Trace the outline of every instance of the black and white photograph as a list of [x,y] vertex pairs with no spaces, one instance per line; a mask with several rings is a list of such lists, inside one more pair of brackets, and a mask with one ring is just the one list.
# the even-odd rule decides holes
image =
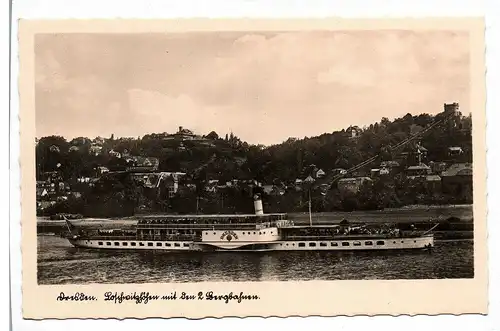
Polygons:
[[[24,318],[165,318],[330,316],[482,313],[487,311],[486,161],[483,21],[476,19],[300,20],[281,20],[163,20],[25,21],[20,24],[20,68],[22,287]],[[46,298],[41,306],[35,298]]]
[[495,330],[496,292],[496,173],[495,132],[497,119],[495,21],[486,3],[467,1],[432,3],[372,3],[368,1],[294,2],[155,1],[87,2],[72,7],[70,3],[22,0],[8,5],[9,64],[7,96],[8,168],[4,172],[6,227],[7,281],[8,319],[10,329],[82,330],[119,327],[121,331],[142,329],[184,329],[194,322],[203,330],[222,326],[253,331],[262,327],[289,328],[410,330],[439,328]]
[[72,33],[36,34],[35,57],[37,272],[38,284],[143,283],[398,279],[474,278],[473,114],[483,110],[471,108],[469,36],[468,31],[397,30],[273,31],[231,31],[164,33]]

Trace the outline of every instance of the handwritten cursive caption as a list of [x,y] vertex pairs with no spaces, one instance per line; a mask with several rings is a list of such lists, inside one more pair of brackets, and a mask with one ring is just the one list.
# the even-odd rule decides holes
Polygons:
[[[205,292],[199,292],[195,294],[183,292],[178,293],[175,291],[167,294],[153,294],[149,292],[135,292],[131,293],[119,292],[105,292],[102,298],[105,301],[116,304],[121,304],[125,302],[134,302],[137,304],[147,304],[151,302],[158,301],[209,301],[229,303],[240,303],[244,301],[252,301],[261,299],[258,295],[248,294],[241,292],[237,293],[231,292],[223,294],[211,291]],[[92,301],[98,301],[98,297],[79,292],[68,295],[62,292],[56,298],[57,301],[75,301],[79,302]]]

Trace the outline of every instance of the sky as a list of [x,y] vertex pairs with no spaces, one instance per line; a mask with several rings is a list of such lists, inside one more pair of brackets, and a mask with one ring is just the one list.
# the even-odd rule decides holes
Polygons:
[[93,138],[97,136],[136,137],[151,133],[174,133],[180,125],[202,135],[214,131],[221,135],[231,132],[248,143],[269,145],[282,142],[290,137],[302,138],[344,129],[352,125],[364,126],[377,122],[383,117],[394,118],[407,114],[440,113],[444,103],[459,102],[462,113],[469,113],[469,37],[466,32],[440,31],[367,30],[361,31],[261,32],[201,32],[158,34],[40,34],[35,37],[35,95],[37,136],[60,135],[70,139],[81,136]]

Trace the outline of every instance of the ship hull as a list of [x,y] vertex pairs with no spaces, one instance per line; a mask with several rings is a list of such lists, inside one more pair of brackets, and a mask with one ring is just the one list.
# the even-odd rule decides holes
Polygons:
[[333,241],[321,240],[295,241],[284,241],[276,243],[273,246],[274,250],[297,251],[305,251],[309,250],[316,251],[347,251],[370,250],[397,250],[420,249],[430,248],[434,246],[434,240],[433,236],[423,236],[425,237],[405,238],[375,239],[370,239],[370,238],[351,240],[331,240]]
[[371,238],[320,240],[281,240],[265,242],[240,242],[237,247],[233,246],[223,247],[209,243],[186,241],[151,241],[129,240],[76,239],[74,238],[68,239],[73,246],[85,248],[116,250],[148,250],[171,251],[230,251],[234,252],[265,251],[367,251],[402,250],[426,249],[434,247],[434,238],[431,234],[426,236],[399,238]]

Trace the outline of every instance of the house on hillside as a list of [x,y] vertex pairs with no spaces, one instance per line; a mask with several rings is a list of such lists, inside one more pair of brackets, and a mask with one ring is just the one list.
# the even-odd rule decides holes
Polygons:
[[49,200],[47,201],[41,201],[37,202],[37,209],[43,210],[49,207],[54,206],[57,202],[54,200]]
[[90,177],[81,177],[77,178],[77,183],[90,183],[91,179]]
[[394,157],[395,161],[399,163],[412,164],[419,164],[427,158],[428,154],[428,149],[421,145],[422,144],[417,143],[416,145],[410,146],[405,147],[401,152],[397,153]]
[[270,195],[274,187],[274,185],[263,185],[262,188],[262,190],[265,194]]
[[331,184],[329,183],[324,183],[319,186],[320,193],[325,196],[330,189],[331,188]]
[[391,172],[392,171],[388,168],[381,168],[379,174],[380,175],[384,176],[385,175],[389,175]]
[[208,192],[214,193],[217,192],[217,191],[219,180],[208,180],[206,183],[205,187],[205,191]]
[[343,175],[347,173],[347,170],[346,170],[342,168],[336,168],[332,170],[332,174],[336,176],[339,175]]
[[381,168],[372,168],[370,171],[370,177],[372,177],[385,176],[390,174],[390,169],[388,168],[383,167]]
[[157,186],[158,182],[159,176],[158,176],[154,174],[138,174],[136,175],[132,175],[132,177],[137,185],[144,186],[142,187],[149,188],[154,188]]
[[99,145],[93,144],[92,144],[89,149],[89,155],[99,156],[102,152],[103,147]]
[[185,151],[186,149],[186,147],[185,147],[183,142],[180,142],[178,147],[178,151]]
[[311,165],[304,166],[299,175],[299,178],[303,178],[304,179],[309,176],[315,177],[316,172],[320,169],[314,164],[309,164]]
[[46,188],[40,187],[36,189],[36,196],[37,200],[40,199],[42,199],[48,196],[48,190]]
[[425,178],[426,182],[426,186],[429,192],[432,193],[436,193],[441,191],[442,189],[442,178],[438,175],[427,175]]
[[45,182],[47,186],[48,184],[58,182],[63,180],[61,173],[58,171],[49,171],[47,172],[43,172],[40,176],[41,182]]
[[184,128],[181,126],[179,126],[178,132],[172,135],[175,139],[184,140],[194,140],[200,137],[194,134],[191,130]]
[[473,167],[471,163],[457,163],[452,165],[441,174],[442,182],[442,186],[443,192],[455,195],[455,196],[465,198],[472,201],[473,177]]
[[431,172],[437,174],[439,174],[446,170],[448,166],[446,162],[436,162],[432,161],[430,162],[429,163],[429,167],[431,168]]
[[162,186],[166,187],[166,190],[167,188],[169,198],[171,198],[175,196],[179,190],[179,185],[178,180],[176,177],[172,176],[168,176],[167,178],[163,180]]
[[98,136],[99,137],[94,138],[92,142],[92,143],[97,145],[102,146],[105,142],[106,141],[105,138]]
[[78,199],[82,197],[82,193],[77,191],[72,191],[74,192],[70,192],[69,195],[69,196],[73,198]]
[[466,176],[472,176],[473,165],[470,163],[457,163],[450,165],[442,174],[442,176],[448,176],[446,177],[453,176],[463,175]]
[[91,144],[93,142],[89,139],[84,137],[77,137],[79,138],[75,138],[70,141],[70,145],[73,146],[82,146],[87,144]]
[[179,126],[178,130],[177,132],[173,134],[169,134],[165,135],[164,140],[168,140],[187,141],[195,141],[204,142],[209,146],[213,145],[208,139],[196,134],[192,131],[183,127],[184,126]]
[[97,166],[99,167],[96,167],[97,176],[99,176],[105,173],[108,173],[109,171],[110,170],[106,167],[102,166]]
[[315,177],[318,178],[323,178],[326,174],[322,169],[318,169],[315,174]]
[[133,157],[128,157],[126,161],[128,162],[126,169],[128,171],[157,171],[159,166],[159,159],[155,157],[149,157],[135,156]]
[[372,179],[369,177],[354,177],[352,178],[344,178],[339,180],[338,183],[338,187],[339,191],[343,194],[352,193],[350,194],[359,192],[360,189],[363,184],[372,182]]
[[109,151],[109,154],[111,157],[120,158],[122,157],[121,153],[118,152],[113,150],[113,149]]
[[177,172],[147,172],[145,173],[132,173],[131,176],[136,183],[146,188],[160,188],[164,187],[168,189],[169,195],[171,197],[178,192],[179,188],[179,182],[182,176],[186,175],[185,173]]
[[409,159],[409,157],[411,153],[407,151],[403,151],[394,156],[396,162],[398,162],[400,164],[405,164]]
[[195,192],[196,190],[196,184],[192,183],[188,183],[184,186],[188,191]]
[[393,174],[393,175],[399,172],[400,170],[400,164],[396,161],[391,161],[383,161],[381,162],[379,167],[380,171],[380,175],[388,175]]
[[68,189],[69,191],[69,185],[68,185],[64,182],[60,182],[57,184],[57,188],[58,192],[63,192],[67,190]]
[[349,138],[357,138],[362,133],[362,129],[357,126],[351,126],[345,130]]
[[53,145],[49,147],[49,151],[51,152],[58,153],[60,152],[60,148],[58,147],[59,146]]
[[315,182],[315,179],[310,175],[304,179],[303,184],[311,184]]
[[276,185],[263,185],[263,192],[268,195],[279,196],[277,195],[282,195],[286,192],[285,191],[284,189],[279,187]]
[[452,157],[457,156],[463,154],[464,151],[463,150],[461,147],[457,147],[456,146],[452,147],[448,147],[448,156]]
[[424,177],[430,174],[431,174],[431,168],[428,166],[424,164],[414,166],[410,166],[406,169],[405,173],[408,178],[420,177]]

